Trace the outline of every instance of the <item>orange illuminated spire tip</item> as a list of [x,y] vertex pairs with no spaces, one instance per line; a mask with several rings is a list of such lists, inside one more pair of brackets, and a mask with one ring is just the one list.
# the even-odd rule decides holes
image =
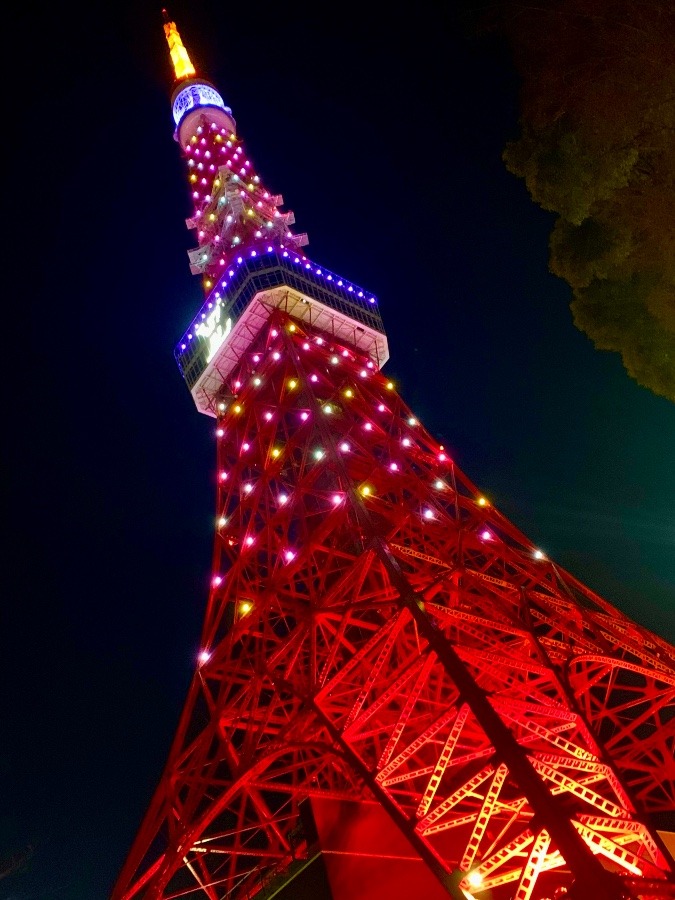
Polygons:
[[181,80],[196,75],[195,70],[191,62],[186,49],[183,44],[175,24],[170,18],[166,9],[162,9],[162,13],[164,20],[164,30],[169,47],[172,62],[177,80]]

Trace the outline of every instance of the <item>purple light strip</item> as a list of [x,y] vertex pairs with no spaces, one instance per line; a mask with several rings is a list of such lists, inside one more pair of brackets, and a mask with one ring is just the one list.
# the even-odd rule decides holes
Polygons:
[[[302,265],[316,276],[323,277],[328,281],[334,281],[340,287],[346,287],[347,291],[362,299],[366,299],[371,304],[376,304],[376,297],[369,295],[359,287],[316,265],[303,256],[294,255],[287,250],[282,248],[282,256],[290,260],[295,264]],[[197,325],[207,318],[208,310],[213,309],[214,303],[210,295],[193,321],[188,331],[184,335],[180,343],[180,351],[184,352],[194,337],[193,333]],[[235,269],[246,262],[244,256],[238,256],[229,269],[227,274],[231,279],[235,274]],[[255,259],[259,254],[276,252],[277,248],[269,244],[264,251],[252,249],[248,256]],[[218,304],[221,299],[219,291],[214,289],[213,293]],[[229,283],[224,278],[217,287],[226,288]]]

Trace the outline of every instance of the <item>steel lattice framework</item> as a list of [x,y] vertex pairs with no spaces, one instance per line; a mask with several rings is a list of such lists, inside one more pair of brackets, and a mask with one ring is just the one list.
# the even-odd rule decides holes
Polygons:
[[[298,311],[311,303],[286,276],[273,285],[281,257],[272,255],[266,291],[253,279],[239,323],[224,329],[206,404],[217,418],[218,490],[212,585],[202,635],[203,649],[164,774],[114,892],[113,899],[251,898],[260,890],[260,872],[288,872],[309,850],[299,824],[301,802],[314,797],[378,802],[452,897],[525,900],[570,895],[605,899],[675,897],[672,861],[650,823],[649,813],[675,809],[675,650],[557,567],[485,499],[409,409],[362,344],[364,328],[349,341],[343,328]],[[215,153],[221,150],[211,112],[202,110],[190,127]],[[215,177],[232,190],[232,169],[221,168],[195,203],[199,215],[216,201]],[[225,267],[243,247],[258,246],[240,230]],[[213,246],[213,230],[203,229],[199,247]]]

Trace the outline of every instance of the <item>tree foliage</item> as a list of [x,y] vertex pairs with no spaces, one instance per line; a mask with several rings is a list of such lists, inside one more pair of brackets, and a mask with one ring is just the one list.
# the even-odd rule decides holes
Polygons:
[[571,285],[574,323],[601,349],[619,352],[630,376],[655,393],[675,401],[675,52],[675,4],[668,0],[543,0],[536,5],[504,0],[490,7],[489,23],[508,38],[521,79],[521,134],[507,146],[503,156],[508,169],[523,179],[534,201],[557,216],[550,242],[550,269]]

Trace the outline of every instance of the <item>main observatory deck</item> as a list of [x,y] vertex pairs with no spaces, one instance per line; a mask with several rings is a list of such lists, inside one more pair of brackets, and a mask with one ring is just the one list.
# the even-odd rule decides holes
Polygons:
[[271,247],[265,252],[253,252],[245,257],[238,257],[209,295],[175,350],[175,358],[199,411],[212,416],[216,415],[216,399],[226,380],[274,309],[281,308],[294,318],[351,345],[381,368],[389,357],[387,340],[375,297],[356,285],[289,250]]

